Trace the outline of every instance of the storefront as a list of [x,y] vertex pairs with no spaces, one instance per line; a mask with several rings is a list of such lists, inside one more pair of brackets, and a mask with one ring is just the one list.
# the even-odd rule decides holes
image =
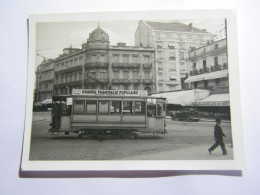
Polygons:
[[204,99],[200,101],[194,102],[192,105],[196,107],[201,117],[210,118],[220,117],[223,119],[230,120],[230,97],[229,93],[225,93],[221,94],[213,94]]

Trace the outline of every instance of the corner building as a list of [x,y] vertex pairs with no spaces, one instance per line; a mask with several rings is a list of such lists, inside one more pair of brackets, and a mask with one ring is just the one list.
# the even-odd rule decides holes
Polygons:
[[139,24],[135,34],[135,45],[149,48],[154,46],[155,50],[155,58],[156,80],[156,92],[164,92],[185,89],[184,81],[187,77],[188,71],[188,65],[187,60],[189,56],[189,52],[190,48],[195,47],[199,47],[205,45],[208,41],[213,39],[213,35],[209,33],[204,29],[200,29],[193,27],[192,23],[188,25],[177,22],[167,23],[159,22],[143,21],[139,21]]
[[229,93],[228,65],[227,46],[226,39],[222,39],[217,41],[210,43],[202,47],[192,49],[189,53],[189,77],[185,81],[187,84],[189,89],[207,89],[213,92],[217,90],[222,92]]
[[116,45],[110,45],[109,36],[105,31],[98,26],[89,36],[86,43],[83,44],[81,49],[71,48],[64,48],[63,53],[59,57],[55,59],[55,79],[54,94],[71,94],[73,89],[81,88],[92,89],[104,89],[127,90],[145,90],[149,93],[156,93],[155,76],[155,66],[154,62],[155,56],[155,52],[153,48],[148,48],[128,46],[124,43],[119,43]]

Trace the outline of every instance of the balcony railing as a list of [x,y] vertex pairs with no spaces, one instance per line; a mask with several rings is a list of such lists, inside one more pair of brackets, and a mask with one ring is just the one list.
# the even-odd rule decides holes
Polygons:
[[87,78],[89,79],[84,79],[84,82],[85,84],[90,83],[96,83],[100,84],[101,83],[105,83],[103,84],[109,83],[109,80],[108,79],[104,79],[92,78],[94,79]]
[[54,77],[49,76],[47,77],[42,76],[41,79],[38,80],[41,82],[54,80]]
[[144,65],[143,63],[143,68],[146,69],[151,69],[152,68],[152,64],[150,63],[145,63]]
[[190,76],[194,76],[196,75],[203,74],[207,73],[212,72],[223,70],[229,69],[228,68],[228,66],[225,62],[223,65],[219,65],[218,63],[218,65],[210,66],[210,68],[208,67],[206,67],[202,69],[197,70],[199,69],[194,69],[191,71],[190,72]]
[[55,74],[62,74],[75,71],[81,71],[83,67],[83,65],[80,65],[72,67],[67,67],[64,69],[57,71],[55,71]]
[[142,82],[146,84],[150,84],[154,83],[154,80],[152,79],[143,79]]
[[134,68],[139,69],[140,68],[140,64],[138,63],[112,63],[112,68]]
[[133,83],[141,83],[143,81],[140,79],[132,79]]
[[125,84],[129,84],[133,82],[129,79],[112,79],[112,83],[117,84],[124,83]]
[[110,65],[109,64],[108,62],[90,62],[92,63],[87,63],[83,66],[86,68],[106,68]]

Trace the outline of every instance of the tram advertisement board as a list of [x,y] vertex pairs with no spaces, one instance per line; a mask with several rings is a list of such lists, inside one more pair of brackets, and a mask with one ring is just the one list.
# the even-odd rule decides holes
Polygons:
[[91,95],[96,96],[94,95],[107,96],[146,96],[148,95],[147,91],[135,90],[105,90],[87,89],[74,89],[73,88],[72,95]]

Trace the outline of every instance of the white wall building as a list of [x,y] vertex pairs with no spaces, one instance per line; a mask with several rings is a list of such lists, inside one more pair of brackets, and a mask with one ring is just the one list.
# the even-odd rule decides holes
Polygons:
[[188,84],[188,88],[193,89],[199,88],[200,89],[208,89],[212,91],[218,88],[220,88],[226,92],[228,92],[229,85],[228,76],[228,63],[227,50],[226,39],[222,39],[211,43],[205,46],[194,49],[191,50],[189,54],[189,77],[184,82]]
[[135,34],[135,45],[143,47],[155,47],[155,58],[156,80],[156,92],[163,92],[170,91],[179,90],[183,89],[184,80],[186,79],[188,71],[188,65],[186,61],[190,48],[195,47],[199,47],[207,44],[206,43],[215,37],[204,29],[200,29],[193,27],[192,23],[188,25],[180,23],[167,23],[157,22],[143,21],[139,21],[139,24]]

